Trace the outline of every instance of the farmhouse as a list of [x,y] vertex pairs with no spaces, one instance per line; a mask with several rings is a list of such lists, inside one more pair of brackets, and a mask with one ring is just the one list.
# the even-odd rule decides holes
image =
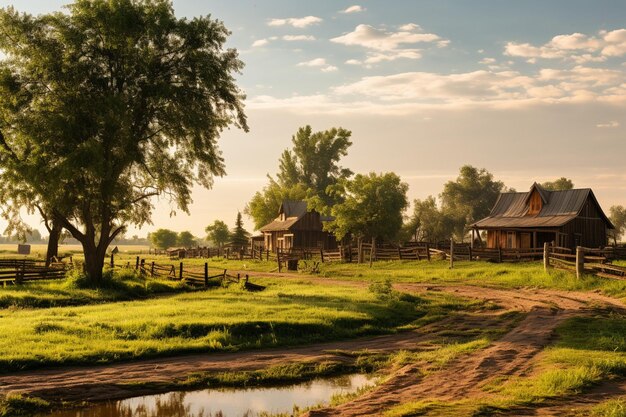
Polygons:
[[286,200],[281,203],[277,219],[259,229],[264,235],[264,248],[273,251],[280,249],[285,250],[305,248],[314,248],[335,249],[337,245],[334,235],[323,230],[323,223],[333,218],[322,216],[316,210],[308,210],[306,201],[298,201]]
[[471,225],[472,234],[487,231],[487,248],[540,248],[547,242],[554,242],[557,246],[571,248],[578,246],[599,247],[607,244],[607,229],[613,229],[613,226],[601,208],[591,189],[577,189],[558,191],[548,191],[535,182],[529,192],[511,192],[501,193],[489,216]]

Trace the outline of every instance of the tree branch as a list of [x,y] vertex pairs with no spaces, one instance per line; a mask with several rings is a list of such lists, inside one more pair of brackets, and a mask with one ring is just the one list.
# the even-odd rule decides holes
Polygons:
[[153,192],[151,193],[145,194],[137,198],[130,203],[133,205],[146,198],[152,197],[153,196],[157,196],[161,193],[157,192]]

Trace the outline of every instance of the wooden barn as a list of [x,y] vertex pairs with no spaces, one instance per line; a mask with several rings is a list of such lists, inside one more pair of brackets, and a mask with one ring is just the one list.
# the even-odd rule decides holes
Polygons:
[[535,182],[529,192],[511,192],[501,193],[489,216],[471,225],[473,237],[481,231],[487,231],[487,248],[542,248],[545,242],[553,242],[559,247],[573,248],[577,246],[592,247],[599,247],[607,244],[607,230],[614,228],[600,206],[591,189],[578,189],[558,191],[548,191]]
[[322,216],[314,210],[308,210],[306,201],[297,201],[285,200],[281,205],[279,211],[278,216],[275,220],[259,229],[264,237],[264,248],[273,251],[280,249],[285,250],[305,248],[315,248],[334,249],[338,247],[334,235],[323,230],[323,222],[331,221],[332,218]]

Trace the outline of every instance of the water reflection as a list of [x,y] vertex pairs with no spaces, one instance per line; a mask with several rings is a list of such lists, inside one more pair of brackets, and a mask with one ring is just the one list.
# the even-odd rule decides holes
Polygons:
[[115,402],[102,403],[87,409],[59,411],[48,415],[54,417],[257,417],[265,413],[271,414],[290,413],[297,407],[301,409],[315,405],[328,403],[333,396],[354,392],[361,388],[372,385],[374,381],[370,376],[358,374],[338,378],[318,380],[291,386],[276,388],[228,389],[184,392],[174,392],[151,396],[138,397]]

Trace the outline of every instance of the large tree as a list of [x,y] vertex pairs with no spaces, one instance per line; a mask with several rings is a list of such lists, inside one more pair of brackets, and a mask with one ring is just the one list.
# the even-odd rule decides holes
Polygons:
[[457,238],[463,240],[466,233],[466,226],[485,217],[489,214],[497,199],[500,193],[505,190],[504,184],[500,181],[495,181],[492,174],[485,169],[479,169],[469,165],[461,167],[459,175],[455,181],[449,181],[444,185],[444,189],[440,195],[443,213],[453,219],[454,223],[454,231]]
[[610,207],[609,211],[610,215],[609,216],[612,223],[615,228],[614,230],[610,231],[610,239],[611,237],[616,245],[619,239],[626,233],[626,207],[619,205],[617,205]]
[[149,239],[152,245],[156,248],[161,249],[165,249],[170,248],[176,245],[178,237],[177,233],[171,230],[167,229],[159,229],[154,232],[149,234]]
[[221,247],[229,241],[230,236],[230,232],[226,223],[220,220],[215,220],[213,224],[206,227],[205,231],[207,234],[207,239],[219,247]]
[[232,75],[243,68],[235,50],[224,50],[223,46],[229,33],[222,23],[209,17],[177,19],[170,1],[108,0],[78,0],[68,7],[68,13],[56,13],[34,17],[9,8],[0,10],[0,49],[7,55],[0,63],[0,182],[13,187],[23,187],[36,196],[56,221],[83,245],[87,275],[99,282],[108,244],[130,224],[141,225],[151,220],[151,196],[162,195],[185,212],[189,209],[192,184],[197,183],[209,188],[215,175],[224,175],[224,163],[216,143],[221,131],[232,124],[247,130],[241,93]]
[[333,205],[342,201],[341,196],[330,192],[332,188],[341,181],[348,178],[352,175],[352,171],[339,165],[341,158],[347,155],[348,148],[353,144],[350,140],[351,132],[342,128],[332,128],[325,131],[313,132],[310,125],[299,129],[292,138],[292,148],[284,151],[279,160],[279,170],[275,179],[268,175],[269,183],[261,192],[257,192],[243,211],[253,219],[257,229],[273,220],[277,215],[281,202],[286,199],[297,200],[309,200],[318,211],[324,211],[328,212]]
[[341,185],[341,192],[345,197],[344,201],[333,206],[331,212],[335,219],[324,227],[334,232],[339,240],[349,234],[356,237],[386,240],[395,239],[403,224],[403,212],[408,204],[407,197],[408,185],[402,181],[395,173],[388,173],[382,174],[371,173],[367,174],[358,174],[351,180],[344,180]]
[[570,190],[574,188],[574,184],[573,184],[572,180],[565,177],[561,177],[553,181],[548,181],[541,184],[544,189],[551,191]]
[[176,244],[181,247],[187,248],[191,248],[197,244],[196,239],[190,231],[183,231],[178,234],[176,241]]

